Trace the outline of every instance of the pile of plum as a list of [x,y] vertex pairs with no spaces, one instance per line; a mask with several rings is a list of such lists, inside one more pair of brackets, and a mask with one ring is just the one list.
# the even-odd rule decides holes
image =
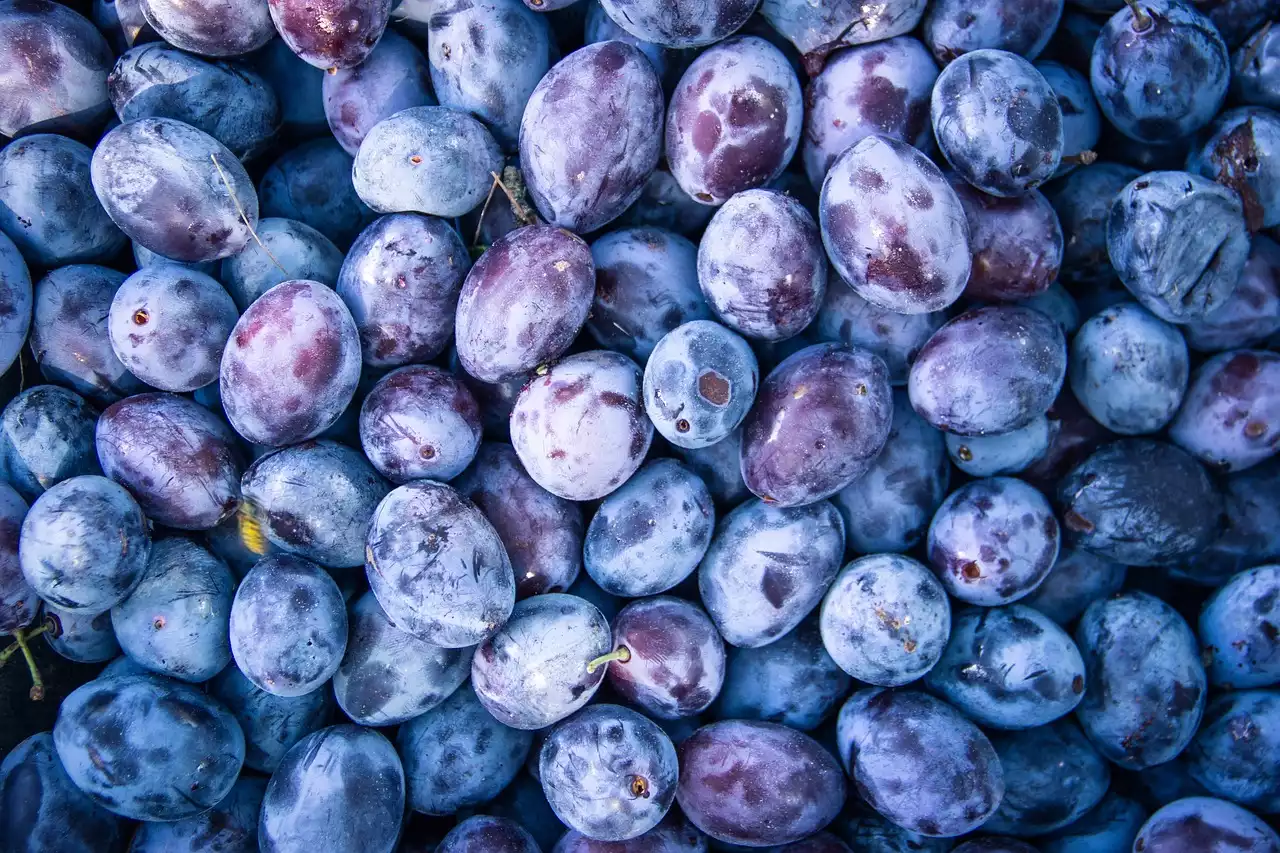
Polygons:
[[[1280,0],[887,0],[96,0],[80,10],[46,0],[0,0],[0,627],[0,666],[58,715],[0,761],[0,852],[19,853],[931,853],[1280,853],[1280,527]],[[48,696],[32,643],[94,668],[86,684]]]

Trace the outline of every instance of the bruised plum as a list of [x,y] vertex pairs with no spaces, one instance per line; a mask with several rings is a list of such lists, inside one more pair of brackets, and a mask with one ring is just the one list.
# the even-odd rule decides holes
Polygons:
[[100,473],[100,466],[94,443],[94,432],[98,417],[97,412],[77,394],[54,385],[37,385],[15,396],[0,414],[0,477],[27,500],[33,500],[50,487],[74,475]]
[[1216,355],[1200,366],[1192,376],[1185,398],[1169,427],[1169,439],[1215,470],[1225,472],[1245,470],[1266,460],[1280,450],[1280,354],[1261,350],[1237,350]]
[[519,147],[529,192],[540,213],[551,224],[583,233],[595,230],[620,216],[640,195],[646,181],[657,165],[662,149],[663,96],[661,84],[649,60],[635,47],[618,40],[583,46],[551,68],[530,95],[520,127]]
[[591,500],[603,497],[621,486],[643,462],[653,436],[653,426],[643,407],[641,370],[623,355],[606,351],[591,351],[566,358],[535,379],[519,394],[511,419],[512,444],[531,477],[549,492],[571,500]]
[[456,338],[459,361],[468,374],[484,382],[496,382],[511,375],[525,372],[561,356],[577,336],[590,310],[595,281],[595,269],[588,244],[567,230],[548,226],[530,226],[513,231],[496,241],[480,258],[466,277],[457,303]]
[[819,743],[808,736],[776,723],[734,720],[703,726],[680,746],[681,770],[676,799],[689,821],[717,841],[761,847],[792,843],[824,828],[835,817],[845,802],[846,784],[838,763]]
[[512,568],[499,535],[474,505],[448,486],[423,479],[395,489],[378,504],[369,530],[366,551],[366,571],[371,588],[388,617],[403,629],[435,645],[452,648],[475,645],[498,630],[510,615],[516,594]]
[[701,54],[688,68],[672,96],[667,116],[665,151],[671,172],[685,192],[707,205],[721,205],[736,193],[761,186],[778,177],[791,160],[800,141],[804,102],[797,76],[781,51],[762,38],[746,36],[721,43]]
[[740,426],[754,401],[759,380],[757,360],[748,343],[730,330],[709,320],[695,320],[677,327],[658,342],[645,369],[644,388],[646,410],[659,433],[675,446],[682,448],[708,447],[724,440]]
[[393,0],[268,0],[271,19],[284,41],[296,54],[310,65],[323,69],[356,67],[369,56],[381,38],[389,20]]
[[838,344],[820,344],[803,349],[783,361],[763,382],[756,405],[745,420],[742,450],[742,474],[749,489],[767,502],[783,506],[801,506],[831,496],[866,472],[887,441],[894,406],[885,364],[877,355]]
[[631,602],[619,612],[613,623],[615,650],[627,649],[626,655],[611,661],[608,672],[609,682],[620,697],[658,719],[673,719],[693,716],[705,710],[719,693],[725,679],[725,646],[714,625],[701,608],[684,600],[667,596],[656,596]]
[[249,176],[233,153],[211,136],[187,124],[167,118],[143,118],[114,128],[99,143],[92,158],[91,173],[94,190],[107,213],[127,236],[165,258],[187,262],[211,261],[235,254],[246,246],[258,221],[258,198]]
[[552,494],[541,487],[527,474],[511,445],[487,442],[480,446],[470,467],[452,483],[459,493],[476,504],[495,528],[507,551],[514,573],[518,598],[552,592],[564,592],[571,586],[581,570],[584,532],[581,509],[573,502]]
[[969,278],[971,263],[968,222],[961,202],[939,169],[924,154],[904,142],[883,135],[869,135],[845,151],[833,163],[822,187],[819,210],[822,237],[835,272],[864,299],[892,311],[913,314],[938,311],[958,300]]
[[429,361],[444,351],[453,332],[457,297],[471,264],[466,248],[456,229],[445,220],[417,213],[395,213],[377,219],[359,235],[342,265],[336,288],[351,313],[359,333],[364,362],[370,366],[387,367]]
[[204,407],[181,396],[162,393],[148,393],[129,397],[107,408],[97,422],[96,447],[105,474],[129,489],[149,518],[167,526],[189,530],[207,530],[233,515],[240,503],[240,479],[248,463],[236,437],[223,420]]
[[360,349],[358,333],[349,311],[331,288],[313,281],[288,281],[272,288],[249,307],[236,325],[224,352],[220,373],[221,402],[229,423],[246,439],[256,444],[283,446],[317,436],[335,422],[354,395],[360,374]]

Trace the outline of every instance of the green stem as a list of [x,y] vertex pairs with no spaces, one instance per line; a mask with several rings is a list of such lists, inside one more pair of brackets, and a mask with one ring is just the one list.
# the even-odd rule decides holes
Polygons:
[[611,652],[595,659],[588,663],[586,669],[589,674],[593,674],[601,667],[615,660],[624,663],[630,661],[631,657],[631,652],[626,646],[620,646]]

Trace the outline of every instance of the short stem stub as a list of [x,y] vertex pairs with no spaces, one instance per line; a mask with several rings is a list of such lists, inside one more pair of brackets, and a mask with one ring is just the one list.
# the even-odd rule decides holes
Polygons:
[[625,663],[631,660],[631,652],[626,646],[619,646],[618,648],[589,662],[586,669],[589,674],[594,674],[600,667],[604,666],[613,661],[617,661]]
[[1134,31],[1141,32],[1145,31],[1152,26],[1152,20],[1145,10],[1143,10],[1138,0],[1124,0],[1131,10],[1134,17]]

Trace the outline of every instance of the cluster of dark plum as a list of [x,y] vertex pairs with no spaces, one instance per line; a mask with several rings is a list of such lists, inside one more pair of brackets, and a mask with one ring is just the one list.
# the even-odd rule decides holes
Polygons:
[[[58,710],[51,732],[22,732],[0,764],[0,853],[948,853],[1280,853],[1280,542],[1280,29],[1280,0],[975,0],[99,0],[80,10],[45,0],[0,0],[0,620],[2,674]],[[96,669],[73,691],[47,695],[32,642]]]

